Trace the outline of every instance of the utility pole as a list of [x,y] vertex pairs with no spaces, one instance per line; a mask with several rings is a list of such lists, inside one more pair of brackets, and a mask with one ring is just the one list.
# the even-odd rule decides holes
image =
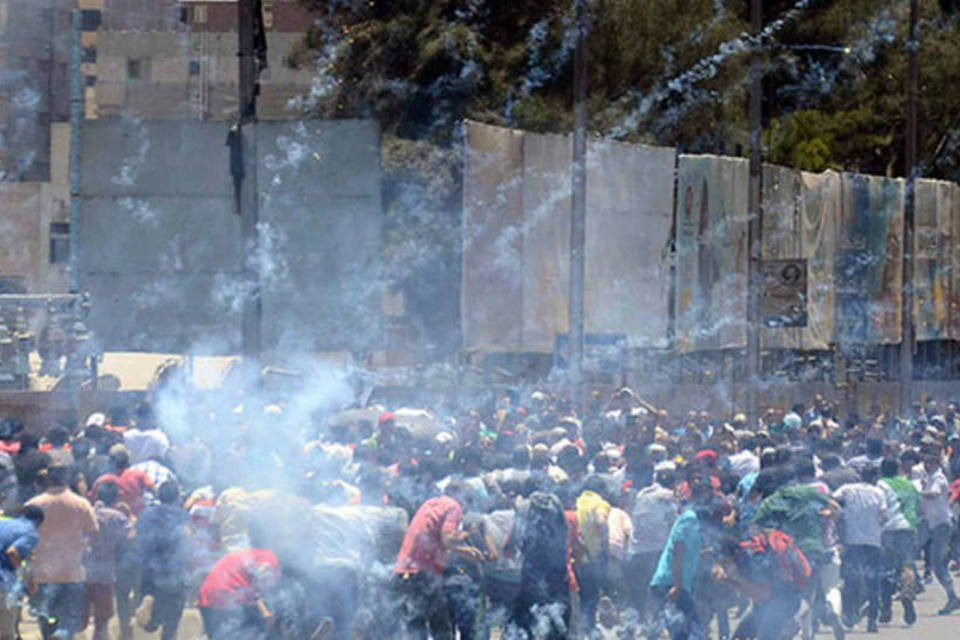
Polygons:
[[573,157],[571,191],[570,268],[570,284],[568,318],[570,342],[569,365],[573,395],[578,401],[582,398],[584,330],[585,245],[586,225],[586,175],[587,117],[587,21],[586,0],[577,0],[578,37],[574,53],[574,116]]
[[261,339],[261,277],[257,255],[259,249],[258,230],[257,128],[256,105],[261,54],[258,50],[258,38],[263,39],[261,0],[237,0],[238,59],[239,63],[238,92],[238,121],[234,145],[239,157],[235,159],[236,169],[234,175],[238,209],[241,220],[244,291],[241,325],[242,349],[245,359],[254,363],[259,363],[262,348]]
[[71,50],[70,113],[69,177],[70,207],[69,241],[68,250],[68,284],[70,293],[79,293],[78,241],[79,235],[80,211],[80,131],[84,117],[85,104],[81,66],[82,58],[81,54],[82,10],[78,8],[72,11]]
[[900,415],[906,417],[913,400],[913,359],[915,344],[915,330],[913,310],[914,302],[913,278],[914,274],[914,245],[917,161],[919,72],[917,59],[919,46],[917,31],[918,19],[918,0],[911,0],[909,12],[909,32],[907,40],[908,65],[905,146],[905,170],[907,174],[903,226],[903,244],[901,317],[902,335],[900,353]]
[[746,411],[749,419],[755,425],[758,418],[758,388],[760,373],[760,348],[759,305],[762,283],[762,274],[760,270],[762,230],[762,84],[763,73],[762,44],[759,39],[763,27],[762,0],[751,0],[751,28],[754,40],[750,63],[749,105],[748,109],[749,131],[749,174],[747,238],[748,248],[746,348]]

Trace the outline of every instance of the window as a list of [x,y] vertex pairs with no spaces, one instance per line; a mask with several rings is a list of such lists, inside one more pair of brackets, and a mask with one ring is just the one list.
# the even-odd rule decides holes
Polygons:
[[49,226],[49,264],[60,264],[67,263],[69,259],[70,229],[69,223],[57,222],[51,222]]
[[141,79],[142,70],[141,59],[127,59],[127,76],[128,80],[137,80]]
[[196,76],[200,74],[201,64],[199,60],[191,60],[189,63],[189,75]]
[[274,27],[274,10],[272,4],[264,4],[262,8],[263,25],[265,30],[272,30]]
[[205,24],[207,21],[207,9],[206,5],[200,4],[199,5],[187,6],[180,6],[180,21],[185,24]]
[[81,10],[81,29],[84,31],[96,31],[100,25],[102,16],[100,10]]

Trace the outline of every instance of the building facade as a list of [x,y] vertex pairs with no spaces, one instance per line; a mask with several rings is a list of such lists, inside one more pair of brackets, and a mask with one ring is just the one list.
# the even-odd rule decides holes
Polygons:
[[[236,0],[0,0],[0,261],[0,291],[61,292],[67,289],[70,206],[69,164],[73,26],[74,10],[79,10],[80,67],[84,120],[123,118],[154,120],[231,120],[236,115],[237,75]],[[311,70],[292,70],[284,61],[316,19],[293,0],[264,1],[264,24],[267,34],[269,68],[261,78],[259,114],[263,120],[284,120],[300,116],[297,98],[309,93],[315,75]]]

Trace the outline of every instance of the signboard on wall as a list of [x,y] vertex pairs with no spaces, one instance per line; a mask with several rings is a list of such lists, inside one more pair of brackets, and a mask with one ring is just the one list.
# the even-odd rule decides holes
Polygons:
[[760,300],[760,313],[761,323],[767,327],[802,327],[807,325],[807,261],[802,259],[768,259],[761,262],[761,271],[763,282]]

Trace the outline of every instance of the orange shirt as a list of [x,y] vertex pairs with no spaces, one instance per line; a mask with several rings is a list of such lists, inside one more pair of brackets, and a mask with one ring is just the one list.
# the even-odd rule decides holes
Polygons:
[[39,583],[81,583],[85,581],[83,559],[88,537],[98,532],[98,526],[94,511],[89,502],[66,488],[52,488],[30,500],[27,504],[41,508],[44,513],[44,520],[39,529],[39,542],[35,550],[33,567],[35,580]]

